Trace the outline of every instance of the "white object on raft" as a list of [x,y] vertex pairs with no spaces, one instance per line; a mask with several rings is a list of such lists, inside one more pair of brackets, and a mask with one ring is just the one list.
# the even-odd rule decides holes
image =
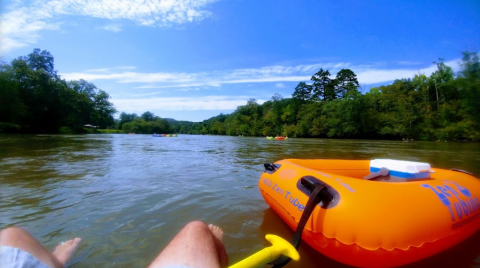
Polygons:
[[411,179],[430,178],[431,168],[430,164],[426,163],[418,162],[397,160],[387,159],[375,159],[370,161],[370,172],[378,172],[382,168],[387,168],[389,171],[389,175],[404,178]]

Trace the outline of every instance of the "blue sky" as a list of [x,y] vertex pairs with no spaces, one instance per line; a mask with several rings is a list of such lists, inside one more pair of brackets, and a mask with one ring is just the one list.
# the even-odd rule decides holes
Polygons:
[[0,54],[5,61],[31,53],[34,47],[50,51],[55,58],[55,67],[65,80],[85,79],[109,93],[116,108],[121,112],[141,114],[147,110],[161,117],[192,121],[201,121],[222,113],[230,113],[253,97],[261,104],[277,93],[289,98],[300,81],[307,81],[319,68],[328,69],[334,75],[343,68],[348,68],[356,73],[365,92],[373,85],[388,84],[398,78],[408,78],[420,73],[429,75],[436,69],[432,62],[442,58],[451,67],[458,71],[462,51],[478,51],[480,47],[480,1],[407,0],[399,1],[353,1],[231,0],[36,0],[32,1],[4,0],[0,3]]

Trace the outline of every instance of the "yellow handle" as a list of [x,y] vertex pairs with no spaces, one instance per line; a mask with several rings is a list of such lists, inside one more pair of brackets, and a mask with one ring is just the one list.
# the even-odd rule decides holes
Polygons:
[[288,242],[279,236],[268,234],[266,238],[272,245],[272,246],[265,248],[245,259],[229,267],[230,268],[254,268],[259,267],[268,263],[276,259],[280,255],[284,255],[296,261],[300,260],[300,257],[296,249]]

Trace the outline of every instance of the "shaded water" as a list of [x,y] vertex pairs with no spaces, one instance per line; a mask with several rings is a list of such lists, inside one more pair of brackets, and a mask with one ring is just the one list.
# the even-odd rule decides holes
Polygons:
[[[362,159],[387,158],[427,162],[438,168],[459,168],[480,175],[480,144],[464,143],[440,143],[418,142],[310,139],[291,139],[284,141],[270,141],[263,138],[182,135],[177,138],[156,138],[149,135],[57,135],[17,136],[1,135],[0,140],[0,228],[15,225],[25,228],[50,248],[62,241],[79,235],[83,239],[77,252],[69,263],[73,267],[145,267],[185,224],[192,220],[200,220],[218,225],[224,230],[226,247],[231,264],[268,245],[264,238],[267,233],[277,234],[289,240],[293,233],[268,206],[260,195],[257,184],[263,169],[263,163],[288,158]],[[414,264],[407,267],[480,267],[480,233],[476,233],[473,237],[444,253]],[[290,264],[285,267],[347,267],[321,255],[303,243],[300,249],[302,261]]]

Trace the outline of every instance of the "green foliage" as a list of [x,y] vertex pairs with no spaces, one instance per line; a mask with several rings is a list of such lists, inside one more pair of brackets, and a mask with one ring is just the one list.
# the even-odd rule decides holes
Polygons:
[[73,129],[74,128],[64,126],[59,128],[59,133],[62,134],[73,134],[78,132]]
[[[122,112],[116,123],[113,118],[116,110],[110,101],[110,95],[85,80],[65,81],[60,78],[54,68],[54,58],[49,52],[35,49],[30,55],[15,59],[9,64],[0,64],[0,132],[67,133],[87,132],[92,133],[170,133],[215,135],[270,136],[351,138],[480,141],[480,64],[478,53],[463,52],[462,69],[457,76],[440,58],[436,65],[438,69],[429,76],[418,74],[412,79],[398,79],[393,84],[372,88],[364,94],[360,93],[358,80],[353,70],[341,69],[333,79],[329,71],[321,69],[311,77],[311,85],[301,81],[295,88],[291,98],[284,98],[278,94],[273,94],[272,99],[260,105],[252,98],[229,115],[222,114],[200,122],[177,121],[158,117],[148,111],[139,116]],[[85,124],[97,126],[105,130],[82,128]]]
[[9,123],[0,122],[0,133],[3,132],[16,132],[20,131],[21,127],[20,125]]
[[429,76],[418,74],[412,79],[400,79],[389,85],[372,88],[364,94],[360,93],[358,81],[354,72],[348,69],[341,69],[333,80],[328,70],[321,69],[312,76],[310,85],[301,81],[295,88],[291,99],[275,94],[272,99],[260,105],[254,100],[249,100],[246,105],[240,106],[230,115],[221,115],[198,123],[188,122],[172,122],[173,132],[196,134],[265,136],[284,135],[291,137],[371,138],[378,139],[452,140],[480,141],[480,66],[478,54],[465,51],[462,66],[462,70],[457,78],[450,66],[446,66],[442,59],[436,62],[437,70]]
[[144,112],[141,116],[142,119],[146,121],[153,121],[155,117],[154,114],[148,111],[146,112]]
[[359,93],[358,89],[360,86],[355,73],[349,69],[342,69],[337,73],[336,78],[334,81],[335,90],[336,98],[345,98],[353,94]]
[[0,74],[0,122],[5,122],[5,124],[17,124],[21,123],[21,119],[25,116],[26,112],[26,108],[23,102],[20,97],[20,87],[13,74],[9,69],[9,66],[3,65]]
[[95,129],[96,134],[97,133],[106,134],[126,134],[127,132],[122,130],[114,129]]
[[168,120],[156,117],[152,114],[152,121],[146,121],[145,119],[137,117],[131,121],[127,122],[122,125],[122,129],[124,132],[131,133],[149,134],[156,133],[160,133],[165,134],[172,133],[169,121]]
[[42,133],[78,133],[86,123],[103,127],[108,127],[114,124],[113,114],[117,112],[109,100],[109,96],[106,92],[97,89],[95,85],[84,80],[67,82],[59,77],[54,67],[54,57],[46,50],[35,49],[29,55],[15,59],[9,64],[3,64],[0,68],[0,121],[7,125],[21,127],[3,127],[0,131],[11,132]]
[[334,90],[335,85],[334,81],[329,77],[330,75],[330,71],[321,69],[311,77],[311,79],[313,83],[312,93],[312,97],[310,97],[314,100],[332,100],[336,98],[335,89]]
[[293,98],[300,101],[306,101],[311,99],[312,87],[311,85],[308,85],[304,82],[300,82],[295,89],[294,93],[292,95]]
[[464,108],[466,113],[471,120],[476,123],[477,126],[480,126],[480,66],[479,55],[476,53],[464,52],[462,60],[462,71],[460,72],[459,85],[461,90],[462,102]]
[[110,96],[104,90],[99,90],[98,94],[94,95],[93,106],[93,111],[91,119],[95,125],[101,128],[105,128],[114,126],[114,120],[112,115],[117,112],[112,103],[109,102]]
[[133,121],[137,116],[135,113],[129,114],[122,112],[120,115],[120,119],[118,127],[118,129],[122,129],[123,124]]

